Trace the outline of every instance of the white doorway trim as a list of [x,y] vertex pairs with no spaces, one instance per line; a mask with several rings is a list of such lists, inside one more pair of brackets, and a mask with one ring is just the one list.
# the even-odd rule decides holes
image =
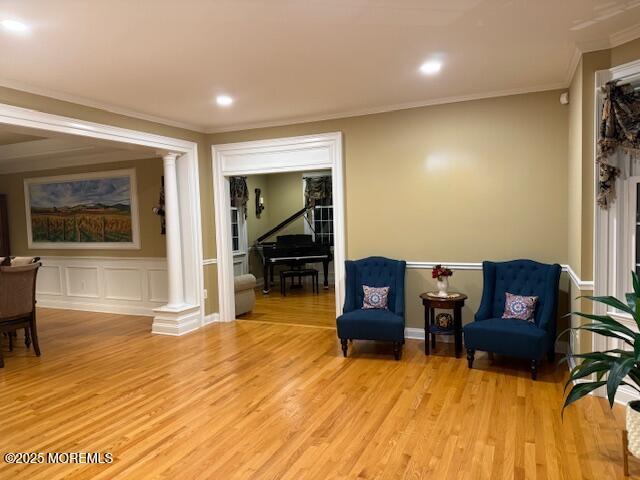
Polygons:
[[345,242],[342,132],[254,141],[217,145],[212,146],[214,199],[216,222],[216,240],[218,265],[219,309],[221,321],[231,321],[235,319],[233,262],[231,242],[229,177],[233,176],[331,169],[333,189],[334,215],[334,270],[336,298],[336,315],[341,314],[344,301],[344,263],[346,255]]
[[204,294],[203,249],[202,242],[197,143],[189,141],[70,118],[0,103],[0,124],[16,126],[142,146],[152,148],[160,156],[170,153],[176,154],[177,158],[176,165],[181,245],[180,265],[184,290],[184,303],[179,312],[175,309],[158,316],[154,319],[153,332],[168,335],[180,335],[199,328],[203,325],[204,313]]
[[[598,191],[598,169],[595,161],[604,99],[601,88],[609,81],[619,81],[638,82],[640,78],[640,61],[635,61],[609,69],[597,71],[595,75],[595,99],[593,160],[594,176],[594,246],[593,250],[594,280],[594,296],[615,296],[619,298],[631,289],[630,280],[632,249],[628,227],[631,218],[635,225],[635,212],[630,211],[628,197],[636,192],[629,191],[629,185],[633,179],[618,177],[615,182],[616,198],[607,210],[600,208],[595,201]],[[630,316],[625,313],[598,303],[593,303],[593,314],[609,315],[635,331],[637,326]],[[602,351],[614,348],[623,348],[622,343],[599,335],[592,334],[592,351]],[[615,401],[625,404],[637,398],[637,393],[629,386],[620,386]],[[593,391],[596,396],[606,396],[606,391],[603,387]]]

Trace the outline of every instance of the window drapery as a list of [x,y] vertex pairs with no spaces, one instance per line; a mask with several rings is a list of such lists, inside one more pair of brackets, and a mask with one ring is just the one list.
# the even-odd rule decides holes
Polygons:
[[[305,177],[305,201],[307,206],[312,206],[321,201],[332,199],[332,177],[327,175],[328,176]],[[329,201],[330,205],[333,202]]]
[[230,177],[230,195],[231,205],[241,210],[246,218],[247,210],[246,206],[248,201],[249,195],[247,184],[247,177],[239,176]]
[[640,174],[640,137],[640,93],[636,91],[632,85],[628,84],[619,85],[614,82],[609,82],[603,88],[603,102],[602,117],[600,122],[596,161],[598,165],[598,180],[597,203],[603,208],[608,208],[615,198],[615,184],[616,178],[622,175],[623,178]]

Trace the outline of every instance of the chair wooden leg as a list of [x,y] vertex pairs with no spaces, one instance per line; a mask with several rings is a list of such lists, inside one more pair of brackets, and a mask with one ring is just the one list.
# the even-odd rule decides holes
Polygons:
[[24,332],[25,340],[24,338],[25,346],[30,349],[31,341],[30,329],[29,327],[25,327]]
[[468,367],[469,369],[473,368],[474,359],[475,355],[475,350],[471,349],[467,349],[467,353]]
[[41,352],[39,346],[37,331],[36,318],[35,312],[33,312],[30,321],[30,327],[31,337],[33,342],[34,350],[37,356],[41,356]]
[[537,360],[532,360],[531,363],[531,377],[534,382],[537,378],[537,370],[538,364]]
[[14,337],[13,336],[15,332],[11,332],[11,331],[6,335],[8,335],[9,345],[9,351],[13,351],[13,341]]
[[554,363],[555,359],[555,352],[553,349],[548,352],[547,353],[547,359],[549,362],[550,363]]
[[399,361],[401,356],[402,350],[402,342],[393,342],[393,347],[394,357],[396,361]]
[[2,368],[4,367],[4,363],[2,351],[2,339],[3,335],[0,334],[0,368]]
[[347,356],[348,346],[348,340],[346,339],[341,339],[341,344],[343,355],[346,359]]

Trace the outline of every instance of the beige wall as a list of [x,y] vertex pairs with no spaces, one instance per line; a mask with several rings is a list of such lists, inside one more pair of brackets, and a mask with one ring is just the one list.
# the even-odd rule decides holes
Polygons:
[[614,67],[640,59],[640,39],[637,39],[611,49],[610,53],[611,57],[611,67]]
[[256,239],[270,228],[271,224],[270,214],[271,208],[265,208],[261,213],[260,218],[257,218],[255,212],[255,188],[261,188],[261,195],[264,199],[265,203],[270,203],[270,198],[267,175],[252,175],[247,177],[247,184],[249,191],[249,197],[247,205],[247,216],[246,223],[249,254],[249,272],[253,274],[258,278],[263,276],[263,270],[261,258],[258,252],[252,248]]
[[249,192],[249,197],[247,205],[247,217],[246,222],[248,242],[250,247],[259,236],[267,231],[271,225],[271,208],[265,208],[261,213],[260,218],[257,218],[255,212],[255,188],[261,188],[261,195],[264,199],[266,203],[270,203],[271,199],[269,192],[268,179],[268,175],[252,175],[247,177],[247,184]]
[[[160,232],[160,218],[151,211],[158,203],[163,171],[162,160],[157,158],[131,161],[69,167],[33,172],[0,175],[0,193],[7,194],[10,229],[10,236],[12,255],[65,256],[166,257],[165,238]],[[49,250],[28,248],[27,238],[24,189],[24,179],[28,178],[125,169],[133,168],[136,172],[141,248],[136,250],[120,249],[103,250],[99,249],[61,249]]]
[[[559,90],[398,111],[381,114],[335,120],[211,135],[212,144],[338,131],[344,134],[347,258],[382,255],[416,261],[447,260],[453,262],[476,262],[486,259],[500,260],[525,257],[547,262],[567,263],[567,243],[568,108],[558,103]],[[423,322],[417,293],[434,287],[429,270],[415,270],[407,274],[407,324],[418,328]],[[464,314],[468,322],[479,300],[483,280],[479,272],[456,272],[451,284],[469,293],[472,297]]]
[[[269,197],[265,198],[266,206],[269,210],[269,214],[270,226],[267,228],[272,228],[301,209],[304,205],[303,197],[302,176],[302,172],[292,172],[268,175]],[[304,219],[300,217],[278,232],[276,235],[304,234]]]

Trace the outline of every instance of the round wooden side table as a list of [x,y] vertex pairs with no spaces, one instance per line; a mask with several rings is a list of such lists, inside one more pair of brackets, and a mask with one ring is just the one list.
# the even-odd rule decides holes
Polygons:
[[[435,349],[437,335],[454,335],[455,341],[455,354],[456,358],[460,358],[462,351],[462,311],[465,301],[468,297],[464,294],[456,292],[450,292],[450,297],[441,297],[437,296],[437,292],[425,292],[420,295],[425,311],[425,355],[429,355],[429,345],[431,339],[431,348]],[[453,326],[449,329],[443,329],[436,325],[435,320],[435,309],[448,309],[453,311]]]

